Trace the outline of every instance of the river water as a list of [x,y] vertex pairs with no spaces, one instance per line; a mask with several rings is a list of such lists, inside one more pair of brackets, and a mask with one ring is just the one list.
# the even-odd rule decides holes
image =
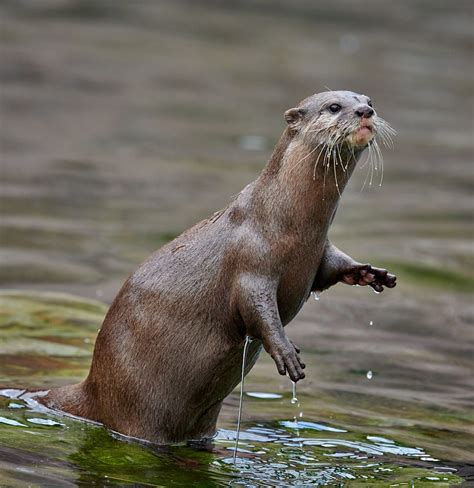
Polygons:
[[[317,2],[247,2],[140,1],[129,3],[50,0],[1,3],[3,61],[0,66],[2,123],[1,242],[0,386],[10,389],[0,396],[0,484],[8,486],[227,486],[391,486],[446,486],[473,482],[473,409],[472,238],[472,8],[469,1]],[[121,438],[97,426],[38,410],[34,404],[18,397],[24,387],[42,388],[79,381],[87,373],[95,337],[106,308],[129,273],[153,250],[222,206],[260,172],[284,126],[282,113],[302,98],[325,88],[346,88],[371,95],[376,110],[398,130],[394,149],[385,151],[384,185],[362,188],[368,167],[358,170],[346,190],[331,231],[331,240],[358,260],[387,267],[398,275],[398,288],[376,295],[369,290],[339,285],[308,303],[288,328],[288,335],[302,348],[307,378],[296,385],[299,404],[292,404],[292,382],[278,375],[271,359],[264,353],[246,379],[237,465],[232,463],[239,398],[237,390],[225,402],[219,422],[219,433],[212,448],[176,446],[165,450]]]

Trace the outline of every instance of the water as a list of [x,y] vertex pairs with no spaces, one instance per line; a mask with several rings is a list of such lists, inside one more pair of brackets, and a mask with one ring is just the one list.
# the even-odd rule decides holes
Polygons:
[[[4,486],[20,486],[25,483],[53,486],[68,483],[119,485],[123,483],[141,483],[171,486],[188,486],[203,483],[219,486],[294,486],[294,483],[311,485],[355,480],[361,482],[365,480],[393,483],[411,479],[417,483],[429,479],[440,483],[455,483],[459,480],[451,468],[431,459],[423,449],[406,446],[384,437],[368,436],[329,425],[306,421],[297,423],[288,421],[272,422],[247,422],[242,432],[221,428],[214,441],[214,446],[203,450],[182,446],[163,448],[149,446],[110,432],[97,425],[55,415],[29,401],[17,397],[21,391],[0,391],[0,483]],[[235,463],[234,457],[226,455],[229,450],[235,452],[235,444],[240,436],[239,462]]]
[[251,341],[251,337],[247,336],[246,337],[244,345],[242,361],[241,372],[240,392],[238,414],[237,427],[233,459],[234,465],[236,461],[239,440],[239,436],[241,423],[243,402],[244,391],[245,373],[247,354],[248,347]]
[[[278,389],[279,376],[274,370],[273,362],[264,356],[244,380],[253,387],[245,395],[245,420],[242,415],[244,384],[225,402],[219,421],[219,430],[212,446],[183,446],[157,447],[110,432],[100,426],[59,415],[21,396],[24,390],[4,390],[0,392],[0,485],[19,486],[26,484],[59,485],[67,482],[89,484],[151,483],[189,486],[197,483],[242,486],[292,486],[296,483],[309,485],[355,481],[402,482],[409,479],[419,483],[429,477],[439,477],[438,483],[456,482],[459,478],[451,462],[445,463],[440,455],[447,448],[441,438],[439,449],[433,449],[436,430],[430,432],[429,424],[439,424],[444,430],[458,424],[455,416],[442,412],[438,420],[435,412],[413,410],[408,403],[402,406],[392,399],[393,407],[359,397],[356,404],[364,410],[351,414],[355,399],[340,393],[332,397],[318,387],[305,388],[305,382],[292,383],[289,393],[287,380],[282,383],[283,390]],[[44,388],[49,384],[72,383],[84,377],[88,370],[94,338],[106,308],[99,303],[58,294],[27,294],[23,292],[0,293],[1,318],[0,323],[3,330],[3,367],[1,381],[14,385],[33,385]],[[401,425],[386,425],[384,420],[392,407]],[[468,450],[469,440],[457,430],[457,445]],[[419,419],[421,427],[411,422],[407,431],[402,418]],[[244,363],[250,341],[246,339],[242,356]],[[235,422],[236,405],[240,405],[237,426]],[[260,383],[258,370],[262,365],[264,374]],[[315,368],[321,365],[322,356],[318,356]],[[384,408],[379,412],[373,409],[374,404]],[[14,356],[6,356],[6,351],[16,351]],[[309,360],[308,368],[312,367],[311,355],[306,354]],[[430,444],[431,450],[420,446]],[[366,410],[367,421],[362,414]]]
[[[273,361],[264,352],[246,380],[245,413],[241,426],[238,463],[232,464],[239,390],[225,400],[219,420],[219,435],[213,448],[204,452],[183,446],[157,450],[114,435],[99,427],[39,412],[14,399],[3,399],[0,415],[0,485],[23,486],[158,484],[171,486],[332,484],[442,486],[469,478],[468,462],[472,462],[473,395],[472,276],[468,272],[472,257],[472,118],[470,110],[452,110],[470,104],[472,43],[471,3],[466,0],[451,2],[371,2],[370,8],[354,10],[341,1],[274,3],[271,22],[262,22],[263,9],[251,2],[192,4],[163,0],[158,7],[146,1],[116,7],[115,2],[57,2],[2,2],[2,47],[7,60],[2,65],[2,169],[1,190],[2,289],[22,289],[22,293],[0,295],[0,386],[48,387],[80,381],[88,372],[93,344],[107,306],[95,302],[57,295],[26,295],[24,290],[66,292],[110,303],[125,279],[152,251],[219,208],[257,176],[285,125],[281,114],[298,99],[326,88],[350,88],[372,96],[378,112],[398,130],[394,150],[384,151],[386,175],[382,190],[376,185],[359,192],[369,167],[356,170],[346,189],[330,232],[331,240],[357,260],[388,268],[398,275],[398,286],[376,297],[366,287],[354,288],[338,285],[325,292],[323,301],[309,300],[288,328],[288,335],[302,347],[307,379],[298,383],[298,399],[304,407],[304,419],[291,403],[288,379],[277,375]],[[295,415],[304,444],[302,452],[293,424]],[[264,429],[264,439],[253,440],[255,429]],[[361,327],[369,314],[377,327]],[[63,425],[44,425],[30,419],[43,419]],[[368,367],[377,374],[370,382],[366,376]],[[389,440],[400,449],[388,453]]]
[[[292,382],[292,397],[290,401],[290,402],[297,410],[297,415],[293,415],[293,426],[296,431],[297,437],[300,438],[299,421],[303,416],[303,412],[299,410],[301,406],[300,402],[297,397],[296,390],[296,382]],[[303,445],[300,441],[299,444],[300,449],[303,449]]]
[[292,405],[298,404],[298,399],[296,395],[296,382],[293,382],[292,380],[292,396],[291,401],[290,399]]

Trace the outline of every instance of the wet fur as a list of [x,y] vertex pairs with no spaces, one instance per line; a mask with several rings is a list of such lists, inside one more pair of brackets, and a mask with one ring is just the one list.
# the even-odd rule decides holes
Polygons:
[[326,236],[335,213],[340,194],[352,172],[363,148],[343,152],[344,164],[334,165],[338,186],[324,182],[326,166],[315,167],[318,157],[324,156],[326,148],[308,134],[317,122],[316,111],[322,102],[317,95],[301,103],[313,109],[312,122],[290,123],[279,141],[269,162],[258,179],[249,185],[224,209],[196,225],[149,257],[127,280],[112,304],[97,338],[90,373],[82,383],[52,390],[42,401],[52,408],[97,421],[118,432],[158,443],[170,443],[212,436],[223,400],[239,382],[243,346],[246,333],[254,338],[249,348],[247,372],[252,368],[263,345],[274,359],[280,372],[287,370],[298,380],[303,377],[301,360],[282,329],[293,319],[313,290],[327,288],[341,279],[341,270],[349,270],[358,264],[331,244]]

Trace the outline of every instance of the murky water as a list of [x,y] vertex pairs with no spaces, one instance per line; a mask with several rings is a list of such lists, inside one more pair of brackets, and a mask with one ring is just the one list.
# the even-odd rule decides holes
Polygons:
[[0,296],[0,387],[43,388],[80,381],[87,373],[94,341],[107,306],[88,299],[110,302],[125,278],[148,254],[192,224],[216,211],[259,173],[283,127],[282,113],[300,98],[325,88],[348,88],[370,94],[378,111],[398,130],[394,150],[385,151],[384,186],[362,189],[367,167],[357,172],[346,190],[331,231],[331,240],[358,260],[385,266],[398,275],[398,288],[376,295],[362,288],[338,286],[308,302],[286,332],[301,348],[307,374],[293,395],[291,381],[278,375],[272,361],[264,353],[246,379],[238,462],[232,465],[239,399],[238,390],[226,400],[219,421],[219,434],[212,449],[179,446],[160,450],[121,438],[97,426],[39,411],[19,399],[0,396],[0,485],[87,486],[93,485],[240,486],[371,486],[444,486],[473,481],[474,374],[472,320],[472,133],[472,4],[468,1],[437,1],[364,2],[356,7],[344,1],[274,1],[271,12],[260,2],[152,2],[140,0],[117,7],[117,2],[60,0],[40,2],[26,0],[1,3],[3,61],[0,65],[2,126],[1,136],[2,180],[0,184],[1,287],[7,291]]

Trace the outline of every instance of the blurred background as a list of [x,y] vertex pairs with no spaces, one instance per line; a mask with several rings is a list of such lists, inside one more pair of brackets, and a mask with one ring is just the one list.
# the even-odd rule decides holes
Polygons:
[[[371,96],[377,111],[398,131],[394,149],[385,151],[385,182],[361,189],[368,167],[356,171],[344,195],[330,236],[336,245],[360,261],[385,266],[399,275],[397,288],[377,296],[369,290],[340,285],[323,294],[319,303],[311,299],[287,330],[290,337],[301,344],[308,367],[307,379],[298,384],[308,413],[338,411],[355,425],[388,418],[408,434],[412,425],[422,426],[424,444],[451,459],[468,459],[468,432],[474,404],[472,304],[473,63],[473,3],[467,0],[333,1],[236,0],[231,2],[178,0],[119,2],[112,0],[5,0],[0,3],[2,51],[1,76],[1,288],[8,289],[65,292],[110,303],[127,276],[155,249],[223,206],[262,170],[285,126],[282,113],[308,95],[328,89],[348,89]],[[280,377],[265,353],[248,378],[248,388],[288,391],[290,382]],[[15,359],[9,356],[10,367],[2,378],[22,378],[23,383],[38,383],[31,370],[15,368]],[[276,413],[249,405],[247,419],[267,418]],[[229,397],[221,421],[235,418],[236,397]],[[40,382],[48,385],[71,379],[46,375]],[[77,377],[87,371],[88,357]],[[448,437],[441,436],[442,429],[452,429]]]

